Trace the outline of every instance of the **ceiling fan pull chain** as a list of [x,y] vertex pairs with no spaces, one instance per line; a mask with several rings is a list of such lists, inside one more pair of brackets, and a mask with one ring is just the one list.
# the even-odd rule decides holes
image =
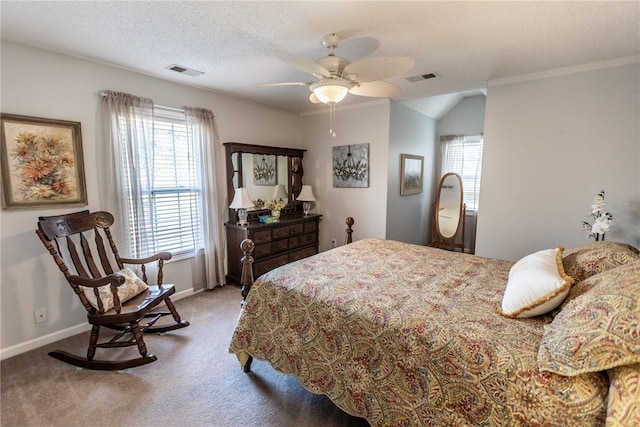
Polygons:
[[334,129],[335,127],[335,103],[331,103],[329,104],[330,112],[330,129],[329,131],[332,137],[336,138],[336,133]]

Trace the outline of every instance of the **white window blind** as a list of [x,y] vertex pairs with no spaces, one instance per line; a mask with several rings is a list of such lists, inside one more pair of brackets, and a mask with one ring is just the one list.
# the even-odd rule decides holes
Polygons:
[[483,136],[467,136],[465,137],[441,137],[442,151],[442,175],[451,172],[459,174],[462,178],[464,193],[464,202],[468,211],[477,211],[479,204],[479,195],[483,146]]
[[156,251],[168,251],[175,255],[190,253],[200,246],[201,226],[200,214],[201,186],[199,182],[199,162],[196,155],[197,151],[189,138],[185,115],[183,111],[154,106],[154,134],[153,150],[151,195],[153,238]]

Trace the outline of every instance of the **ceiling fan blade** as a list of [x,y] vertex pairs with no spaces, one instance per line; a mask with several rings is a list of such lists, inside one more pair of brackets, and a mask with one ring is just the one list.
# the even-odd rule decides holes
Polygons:
[[287,52],[280,51],[275,53],[280,59],[297,69],[304,72],[310,73],[317,76],[329,77],[330,73],[327,69],[316,63],[307,59]]
[[371,97],[391,98],[401,92],[401,88],[393,84],[383,81],[376,81],[372,82],[366,82],[360,83],[352,88],[349,93],[360,96]]
[[306,82],[276,82],[274,83],[267,83],[255,84],[252,86],[257,87],[266,87],[285,86],[307,86],[311,84],[312,83]]
[[383,80],[403,73],[413,67],[415,63],[413,59],[408,57],[381,57],[365,59],[352,63],[345,67],[342,73],[343,77],[350,80],[360,82],[372,82],[378,80]]

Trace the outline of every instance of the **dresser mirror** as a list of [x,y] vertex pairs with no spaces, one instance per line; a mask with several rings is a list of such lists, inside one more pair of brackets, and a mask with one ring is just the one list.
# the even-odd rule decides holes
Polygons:
[[[463,186],[461,176],[455,173],[447,173],[442,178],[438,187],[433,212],[433,221],[432,246],[445,248],[449,247],[454,248],[459,248],[464,252],[464,239],[465,205],[463,199]],[[461,242],[457,242],[456,238],[461,231],[462,237]]]
[[[266,202],[282,198],[286,205],[281,211],[284,216],[302,212],[301,203],[294,201],[301,191],[303,170],[302,165],[303,154],[307,150],[289,148],[248,144],[232,142],[226,142],[225,145],[227,181],[227,192],[229,200],[232,200],[236,189],[242,187],[246,188],[251,200],[255,202],[261,201]],[[257,220],[258,216],[269,214],[269,209],[259,205],[249,210],[248,217],[249,221]],[[229,220],[233,222],[237,221],[237,212],[233,209],[229,209]]]

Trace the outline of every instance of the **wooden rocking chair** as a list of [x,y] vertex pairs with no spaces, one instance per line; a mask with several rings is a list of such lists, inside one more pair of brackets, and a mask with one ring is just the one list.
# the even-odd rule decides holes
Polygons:
[[[114,222],[114,216],[107,212],[90,212],[86,210],[65,215],[40,217],[36,232],[86,309],[88,322],[92,325],[89,345],[86,358],[63,351],[53,351],[48,354],[59,360],[83,368],[101,370],[121,370],[146,364],[158,360],[154,354],[148,354],[142,333],[160,333],[188,326],[189,322],[182,320],[169,297],[176,292],[173,284],[162,284],[163,274],[163,263],[171,258],[171,253],[164,252],[142,259],[120,258],[109,228]],[[141,357],[125,360],[94,360],[96,348],[118,348],[137,345]],[[157,285],[148,287],[146,269],[153,262],[157,267]],[[98,339],[101,326],[120,331],[112,338],[99,344]],[[129,269],[124,265],[134,265],[141,269],[142,281]],[[169,323],[153,326],[161,318],[170,314],[174,320]],[[151,311],[163,302],[169,311],[165,312]],[[139,325],[143,319],[149,319],[147,324]],[[93,249],[97,252],[98,259],[94,258]]]

